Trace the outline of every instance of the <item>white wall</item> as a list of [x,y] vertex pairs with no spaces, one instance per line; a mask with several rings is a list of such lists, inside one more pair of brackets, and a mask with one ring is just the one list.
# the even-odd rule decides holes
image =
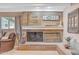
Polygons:
[[[72,6],[67,6],[69,7],[65,8],[64,12],[63,16],[64,14],[64,21],[63,19],[64,23],[64,39],[69,36],[73,37],[73,38],[77,39],[78,42],[79,40],[79,34],[75,34],[69,33],[67,31],[68,22],[67,24],[68,20],[68,13],[78,8],[79,8],[79,4],[76,4]],[[65,41],[64,40],[64,42],[65,42]]]

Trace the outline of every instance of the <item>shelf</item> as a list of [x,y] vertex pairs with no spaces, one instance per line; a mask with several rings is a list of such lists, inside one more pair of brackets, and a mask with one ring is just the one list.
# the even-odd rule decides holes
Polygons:
[[51,30],[51,29],[54,30],[63,30],[63,28],[58,28],[46,27],[29,27],[25,28],[22,28],[26,30],[33,29],[38,29],[36,30],[40,29],[44,29]]

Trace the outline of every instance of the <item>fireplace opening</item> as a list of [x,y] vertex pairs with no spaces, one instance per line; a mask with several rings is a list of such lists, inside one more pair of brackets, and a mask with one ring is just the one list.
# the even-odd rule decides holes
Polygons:
[[43,32],[27,32],[28,36],[27,37],[27,41],[30,42],[43,42]]

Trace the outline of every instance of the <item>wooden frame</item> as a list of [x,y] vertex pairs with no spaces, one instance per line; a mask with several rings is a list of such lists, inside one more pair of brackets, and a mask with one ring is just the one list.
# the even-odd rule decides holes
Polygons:
[[79,8],[75,10],[68,14],[68,32],[71,33],[79,33]]

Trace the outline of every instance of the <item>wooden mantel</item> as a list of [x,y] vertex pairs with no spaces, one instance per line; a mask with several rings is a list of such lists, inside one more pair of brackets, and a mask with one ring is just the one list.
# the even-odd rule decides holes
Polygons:
[[39,28],[35,28],[31,27],[33,28],[26,28],[22,30],[28,30],[26,31],[31,30],[40,30],[49,31],[53,30],[58,31],[63,31],[63,28],[48,28],[44,27],[46,28],[41,27]]

